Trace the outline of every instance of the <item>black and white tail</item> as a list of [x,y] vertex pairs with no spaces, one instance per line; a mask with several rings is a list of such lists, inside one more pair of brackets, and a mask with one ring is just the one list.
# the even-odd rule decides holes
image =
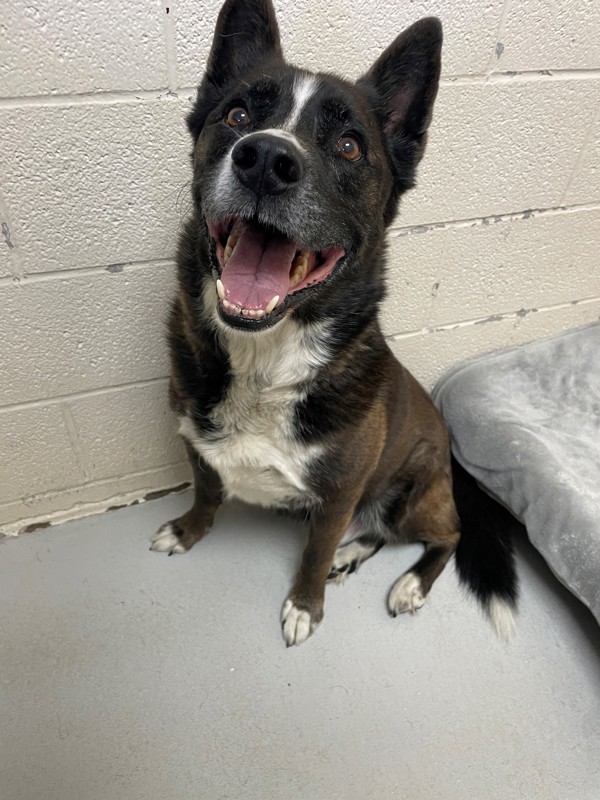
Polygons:
[[483,491],[472,476],[452,456],[452,465],[454,497],[461,523],[461,536],[455,555],[458,574],[461,583],[474,593],[489,617],[498,635],[504,639],[509,639],[515,630],[515,616],[518,593],[518,582],[515,564],[511,533],[519,524],[510,512]]

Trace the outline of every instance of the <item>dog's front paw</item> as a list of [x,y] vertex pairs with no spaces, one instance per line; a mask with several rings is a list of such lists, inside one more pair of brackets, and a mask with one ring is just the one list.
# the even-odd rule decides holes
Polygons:
[[394,617],[398,614],[408,612],[414,613],[424,604],[425,600],[420,577],[415,572],[409,572],[404,575],[395,583],[390,591],[388,598],[388,607],[390,612]]
[[283,636],[288,647],[294,645],[300,645],[314,632],[322,620],[323,614],[322,607],[310,610],[303,608],[301,602],[288,598],[284,604],[281,615],[281,620]]
[[166,552],[170,555],[184,553],[188,551],[194,544],[202,539],[211,525],[214,514],[210,515],[202,514],[195,507],[178,518],[170,521],[161,526],[151,539],[151,550]]
[[151,539],[151,544],[150,549],[161,552],[166,552],[170,555],[184,553],[187,549],[184,544],[181,530],[175,521],[170,521],[161,526]]

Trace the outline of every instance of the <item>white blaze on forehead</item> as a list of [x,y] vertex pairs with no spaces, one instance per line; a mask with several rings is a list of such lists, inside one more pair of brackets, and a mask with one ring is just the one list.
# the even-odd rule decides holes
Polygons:
[[[280,137],[294,144],[299,151],[304,153],[305,149],[292,131],[297,124],[304,108],[310,99],[319,88],[319,79],[313,75],[303,75],[295,78],[293,90],[293,104],[291,113],[280,128],[271,128],[248,132],[236,131],[239,140],[265,133]],[[219,198],[228,198],[235,185],[232,167],[232,153],[238,142],[236,141],[231,146],[226,156],[222,159],[215,182],[215,196]]]
[[295,145],[297,149],[303,152],[304,148],[296,136],[283,128],[265,128],[243,135],[243,139],[251,139],[254,137],[266,134],[284,139]]
[[297,77],[294,82],[294,95],[292,111],[289,117],[284,123],[283,127],[288,130],[292,130],[297,124],[304,108],[311,97],[315,94],[318,89],[319,80],[316,76],[312,75]]

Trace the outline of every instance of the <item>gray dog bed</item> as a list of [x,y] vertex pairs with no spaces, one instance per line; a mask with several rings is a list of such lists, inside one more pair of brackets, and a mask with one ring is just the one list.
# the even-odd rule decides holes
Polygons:
[[434,387],[434,398],[451,432],[453,450],[458,460],[492,495],[496,497],[526,526],[530,539],[562,582],[589,607],[600,623],[600,324],[596,323],[549,338],[475,359],[452,370]]

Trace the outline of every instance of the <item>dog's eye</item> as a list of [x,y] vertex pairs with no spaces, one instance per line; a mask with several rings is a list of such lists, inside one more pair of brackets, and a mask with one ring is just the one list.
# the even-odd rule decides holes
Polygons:
[[358,161],[362,155],[361,147],[358,141],[352,136],[343,136],[337,141],[337,146],[342,155],[348,160],[354,162]]
[[227,124],[233,127],[245,127],[249,122],[249,115],[247,111],[244,107],[233,107],[228,113],[226,120]]

